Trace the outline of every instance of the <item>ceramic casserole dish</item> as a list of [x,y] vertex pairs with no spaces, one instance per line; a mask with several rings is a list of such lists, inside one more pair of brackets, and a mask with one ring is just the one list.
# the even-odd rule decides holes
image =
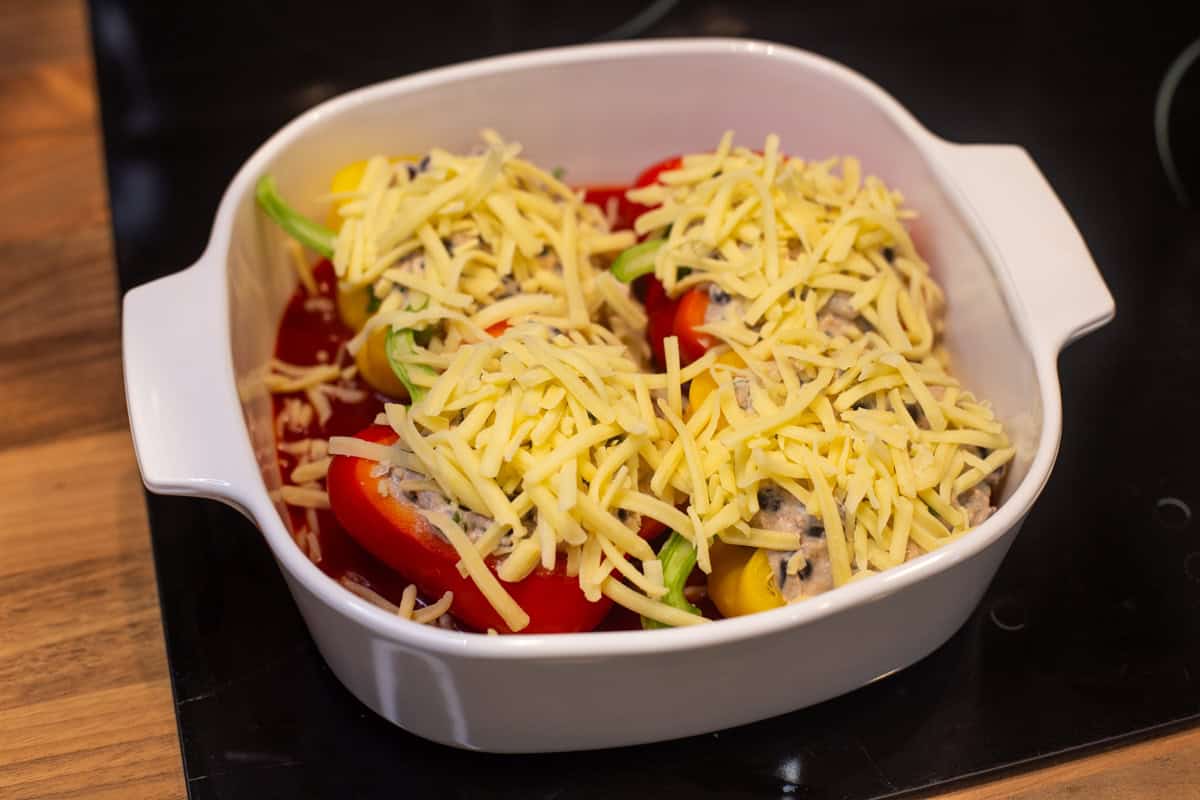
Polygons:
[[[878,87],[847,69],[814,55],[774,44],[728,39],[685,39],[563,48],[484,60],[388,81],[323,103],[286,126],[248,159],[223,196],[207,248],[196,265],[131,291],[124,299],[124,353],[128,406],[141,473],[151,492],[214,498],[238,508],[260,528],[324,659],[349,690],[380,715],[415,734],[457,747],[499,752],[571,750],[628,745],[702,733],[792,711],[834,697],[914,663],[946,641],[972,613],[1050,474],[1061,435],[1061,404],[1055,358],[1064,345],[1112,318],[1114,303],[1070,217],[1027,154],[1016,146],[953,145],[934,136]],[[336,168],[367,153],[467,148],[485,126],[519,142],[542,163],[568,165],[575,184],[621,183],[664,154],[704,150],[730,128],[745,142],[778,132],[791,152],[808,159],[849,153],[893,187],[921,214],[913,233],[949,299],[945,342],[963,383],[990,399],[1018,449],[998,511],[975,531],[932,553],[796,605],[688,629],[492,637],[412,624],[357,598],[320,571],[296,546],[272,494],[280,486],[269,397],[262,383],[279,319],[295,280],[278,232],[254,205],[255,181],[270,172],[289,199],[318,198]]]

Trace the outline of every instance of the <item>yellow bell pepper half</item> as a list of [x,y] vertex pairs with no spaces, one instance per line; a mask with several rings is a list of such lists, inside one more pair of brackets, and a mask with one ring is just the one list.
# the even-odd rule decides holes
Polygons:
[[[698,409],[713,391],[717,391],[718,385],[712,374],[711,370],[699,374],[691,381],[688,394],[690,409]],[[719,357],[716,363],[738,368],[746,367],[744,362],[735,352],[727,352]]]
[[[370,287],[364,286],[345,289],[339,286],[337,293],[337,306],[342,321],[355,332],[361,329],[371,314],[369,310],[371,300]],[[330,192],[335,195],[355,192],[358,188],[366,169],[367,160],[360,160],[348,164],[336,172],[331,181]],[[343,219],[339,212],[346,204],[353,202],[349,197],[335,201],[329,213],[328,226],[336,232],[342,227]],[[420,160],[420,156],[407,156],[391,157],[392,163],[414,163]]]
[[398,399],[408,399],[407,389],[391,368],[387,355],[388,330],[386,326],[373,332],[359,350],[355,357],[359,373],[372,388],[390,397]]
[[[367,160],[360,160],[348,164],[336,172],[332,179],[330,190],[333,195],[355,192],[358,188],[366,169]],[[342,227],[343,219],[338,212],[347,204],[353,201],[349,198],[335,201],[328,220],[329,227],[336,231]],[[421,156],[405,155],[390,158],[391,163],[417,163]]]
[[721,613],[727,617],[740,616],[779,607],[785,604],[765,550],[729,544],[716,540],[710,546],[711,571],[707,580],[708,595]]
[[361,330],[371,315],[370,306],[372,299],[371,289],[369,285],[350,288],[344,288],[339,285],[337,292],[337,307],[340,317],[344,324],[356,332]]

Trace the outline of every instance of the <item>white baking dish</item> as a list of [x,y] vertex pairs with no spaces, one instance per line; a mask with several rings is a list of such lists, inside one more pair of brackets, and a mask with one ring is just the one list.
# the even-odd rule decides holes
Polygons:
[[[141,472],[151,491],[214,498],[238,507],[260,527],[324,658],[350,691],[381,715],[415,734],[459,747],[506,752],[569,750],[635,744],[705,732],[795,710],[854,689],[920,659],[949,638],[975,607],[1043,486],[1055,459],[1062,425],[1056,355],[1066,343],[1111,319],[1114,304],[1071,219],[1026,153],[1015,146],[958,146],[935,137],[878,87],[837,64],[791,48],[743,40],[695,39],[574,47],[478,61],[379,84],[321,104],[274,135],[240,170],[222,199],[207,250],[192,268],[128,292],[124,305],[124,352],[129,410]],[[278,232],[254,207],[254,183],[266,171],[276,175],[284,195],[315,216],[324,210],[300,202],[321,195],[336,167],[371,153],[471,147],[482,127],[494,127],[542,164],[566,166],[574,183],[623,182],[666,154],[710,148],[728,127],[752,144],[777,131],[789,153],[812,159],[848,153],[903,192],[921,214],[916,237],[949,296],[948,344],[964,384],[993,402],[1019,448],[1000,511],[973,533],[935,553],[803,603],[761,614],[686,629],[499,638],[452,632],[402,621],[357,598],[328,578],[297,549],[269,492],[279,486],[268,398],[260,380],[293,279]]]

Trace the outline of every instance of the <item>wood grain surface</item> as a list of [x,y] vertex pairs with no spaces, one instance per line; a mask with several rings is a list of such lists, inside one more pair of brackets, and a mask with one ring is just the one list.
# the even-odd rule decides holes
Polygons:
[[83,6],[78,0],[14,0],[0,4],[0,217],[0,255],[6,287],[0,298],[0,476],[5,490],[0,506],[0,709],[0,798],[181,798],[186,796],[164,651],[145,510],[126,422],[121,381],[116,289],[91,62]]
[[[6,286],[0,298],[0,477],[4,489],[0,520],[0,798],[182,798],[185,793],[142,494],[128,432],[122,393],[116,289],[91,62],[82,0],[5,0],[0,5],[0,254]],[[1200,798],[1200,728],[941,795],[946,800]]]

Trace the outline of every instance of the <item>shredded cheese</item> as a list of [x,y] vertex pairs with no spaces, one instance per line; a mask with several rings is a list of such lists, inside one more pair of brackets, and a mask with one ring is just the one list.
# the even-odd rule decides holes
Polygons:
[[[354,353],[380,328],[423,330],[422,344],[395,357],[415,367],[427,392],[408,409],[389,403],[384,418],[400,439],[390,447],[334,436],[328,456],[359,457],[426,476],[447,499],[491,521],[473,541],[451,517],[420,509],[459,553],[461,567],[512,631],[526,627],[529,618],[503,586],[562,561],[590,601],[605,596],[645,617],[671,625],[695,624],[703,619],[663,603],[662,565],[636,528],[644,516],[675,530],[695,547],[699,569],[710,572],[712,540],[784,553],[790,577],[804,569],[802,530],[761,524],[760,489],[775,488],[821,523],[834,586],[839,586],[938,547],[969,529],[973,517],[962,498],[1011,461],[1015,452],[1001,423],[950,376],[938,347],[943,296],[904,228],[903,198],[848,158],[809,163],[781,156],[779,137],[768,137],[761,153],[735,146],[727,133],[714,153],[689,155],[655,185],[628,192],[628,199],[658,206],[636,220],[636,232],[663,239],[653,270],[668,292],[708,291],[710,310],[699,330],[716,343],[702,358],[684,365],[676,336],[664,339],[665,371],[647,372],[635,347],[647,314],[596,257],[634,244],[629,232],[613,233],[606,214],[518,155],[519,149],[489,132],[478,157],[431,152],[429,169],[399,180],[382,160],[372,160],[345,206],[332,262],[343,287],[371,285],[387,296],[348,349]],[[275,393],[308,392],[314,410],[345,371],[337,365],[274,365],[266,385]],[[318,509],[329,500],[318,488],[289,486],[283,501]],[[329,457],[297,465],[291,478],[299,484],[323,479]],[[482,559],[499,557],[498,580]],[[713,386],[702,400],[695,387],[705,379]]]
[[329,498],[326,492],[320,489],[290,485],[284,485],[279,489],[281,498],[285,504],[303,508],[326,509],[330,508]]

